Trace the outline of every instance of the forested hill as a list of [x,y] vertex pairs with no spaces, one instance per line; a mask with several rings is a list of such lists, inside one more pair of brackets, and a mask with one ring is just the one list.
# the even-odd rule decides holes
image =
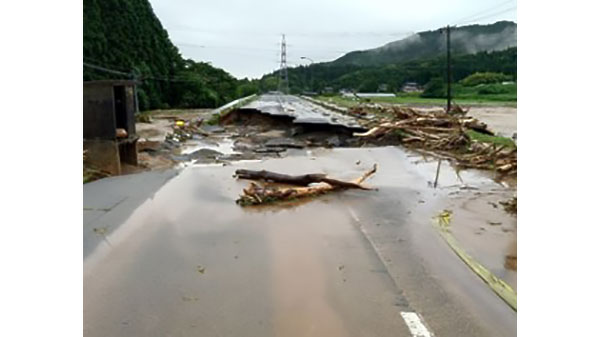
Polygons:
[[[446,56],[439,56],[394,64],[378,66],[337,65],[329,63],[319,63],[308,66],[302,66],[288,69],[289,84],[291,92],[298,93],[305,91],[314,91],[318,92],[330,88],[336,91],[341,89],[352,90],[360,92],[374,92],[380,90],[382,84],[386,87],[385,91],[398,92],[405,82],[416,82],[422,86],[437,78],[446,78]],[[513,47],[500,51],[489,52],[485,51],[473,54],[452,54],[452,78],[454,82],[459,81],[471,74],[478,72],[487,72],[502,73],[516,80],[517,72],[517,47]],[[278,71],[263,76],[259,82],[260,91],[276,90],[279,76]]]
[[[441,29],[417,33],[404,39],[392,42],[378,48],[362,51],[351,52],[330,63],[332,65],[380,66],[390,64],[396,64],[409,61],[434,57],[442,55],[446,49],[446,36]],[[451,29],[451,40],[453,53],[460,54],[471,54],[483,51],[492,51],[503,50],[517,45],[517,24],[509,21],[500,21],[489,25],[469,25]]]
[[[307,66],[301,66],[288,69],[289,85],[293,93],[308,91],[318,92],[327,89],[338,90],[342,89],[369,92],[381,90],[395,92],[399,91],[405,82],[415,82],[420,85],[424,85],[435,79],[446,77],[446,36],[438,29],[419,33],[402,40],[391,42],[381,47],[365,51],[357,51],[349,53],[334,61],[318,63]],[[507,21],[501,21],[488,25],[474,25],[452,28],[451,35],[452,74],[453,81],[458,81],[476,72],[487,72],[502,73],[516,80],[517,68],[516,23]],[[259,82],[260,91],[274,90],[277,88],[279,73],[275,71],[262,77]]]
[[[119,78],[129,78],[130,76],[113,72],[134,74],[143,82],[139,89],[140,109],[149,109],[171,107],[213,107],[226,103],[241,94],[237,91],[238,81],[228,73],[206,63],[183,59],[178,50],[170,40],[168,34],[154,13],[148,0],[83,0],[83,47],[84,65],[83,80],[89,80]],[[91,68],[85,64],[102,67],[113,71],[109,72]]]

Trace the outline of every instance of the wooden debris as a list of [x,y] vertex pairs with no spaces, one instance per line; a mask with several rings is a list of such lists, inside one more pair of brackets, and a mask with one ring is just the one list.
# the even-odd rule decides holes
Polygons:
[[[448,114],[444,112],[422,112],[406,107],[389,107],[384,109],[386,113],[368,124],[370,130],[360,133],[354,133],[354,136],[375,139],[381,139],[385,136],[399,137],[401,143],[407,146],[440,152],[455,159],[459,166],[467,168],[491,169],[502,175],[511,175],[516,174],[517,164],[516,147],[509,149],[503,147],[487,146],[482,143],[472,141],[466,131],[471,130],[488,135],[495,135],[488,128],[486,124],[472,117],[464,115],[467,111],[457,106],[454,114]],[[360,108],[362,113],[364,108]]]
[[506,201],[501,201],[499,202],[504,208],[507,213],[513,214],[517,214],[517,197],[513,197],[513,198]]
[[[366,179],[375,173],[377,169],[376,163],[371,170],[367,171],[358,178],[351,181],[346,181],[330,178],[323,174],[309,174],[294,176],[262,170],[261,171],[241,170],[236,171],[237,178],[244,179],[259,180],[265,182],[261,185],[251,182],[249,188],[243,189],[243,193],[236,202],[242,206],[256,205],[289,200],[319,195],[342,189],[354,189],[371,190],[373,189],[362,184]],[[285,184],[294,186],[285,186],[270,184],[268,183],[272,183]]]

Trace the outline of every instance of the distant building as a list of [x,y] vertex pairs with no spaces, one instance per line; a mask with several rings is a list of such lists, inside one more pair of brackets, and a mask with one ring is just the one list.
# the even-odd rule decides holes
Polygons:
[[83,82],[83,146],[86,151],[86,162],[100,169],[115,175],[121,174],[121,164],[137,165],[137,137],[135,127],[135,112],[136,108],[135,87],[135,81],[127,80],[102,80]]
[[422,92],[424,90],[415,82],[406,82],[402,87],[401,91],[408,93],[418,92]]
[[387,92],[388,90],[388,84],[383,83],[378,86],[378,92]]
[[395,94],[393,93],[356,93],[351,95],[362,98],[367,98],[386,97],[395,97]]
[[331,87],[325,87],[322,92],[328,94],[330,94],[334,92],[333,88]]

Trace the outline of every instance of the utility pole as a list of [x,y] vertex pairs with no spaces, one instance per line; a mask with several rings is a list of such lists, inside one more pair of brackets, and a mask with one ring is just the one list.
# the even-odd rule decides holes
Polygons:
[[131,76],[134,81],[134,87],[133,85],[134,94],[133,92],[134,98],[134,113],[139,113],[139,108],[138,93],[137,89],[138,81],[138,75],[137,70],[132,70],[131,75]]
[[451,54],[450,49],[451,51],[450,36],[450,26],[448,25],[446,29],[447,34],[447,108],[446,112],[450,114],[451,108]]
[[311,66],[312,66],[314,62],[311,58],[303,56],[299,58],[301,59],[305,59],[309,61],[310,63],[309,67],[308,65],[309,81],[309,88],[312,93],[313,89],[313,78]]
[[285,94],[289,94],[289,88],[287,68],[286,53],[286,47],[285,34],[282,34],[281,51],[280,71],[279,72],[280,77],[279,80],[278,91],[279,91]]

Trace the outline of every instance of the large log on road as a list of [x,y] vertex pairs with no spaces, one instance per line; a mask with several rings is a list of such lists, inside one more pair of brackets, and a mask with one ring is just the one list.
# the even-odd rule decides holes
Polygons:
[[[372,169],[352,181],[346,181],[330,178],[323,174],[309,174],[294,176],[267,171],[236,170],[236,174],[238,178],[264,181],[269,182],[283,183],[289,185],[297,185],[294,187],[271,186],[267,184],[260,186],[252,181],[249,187],[243,190],[243,193],[236,202],[243,206],[262,204],[295,199],[323,194],[336,190],[353,188],[356,189],[371,190],[372,188],[362,185],[365,180],[376,172],[377,166],[376,163]],[[307,186],[316,183],[314,186]]]

